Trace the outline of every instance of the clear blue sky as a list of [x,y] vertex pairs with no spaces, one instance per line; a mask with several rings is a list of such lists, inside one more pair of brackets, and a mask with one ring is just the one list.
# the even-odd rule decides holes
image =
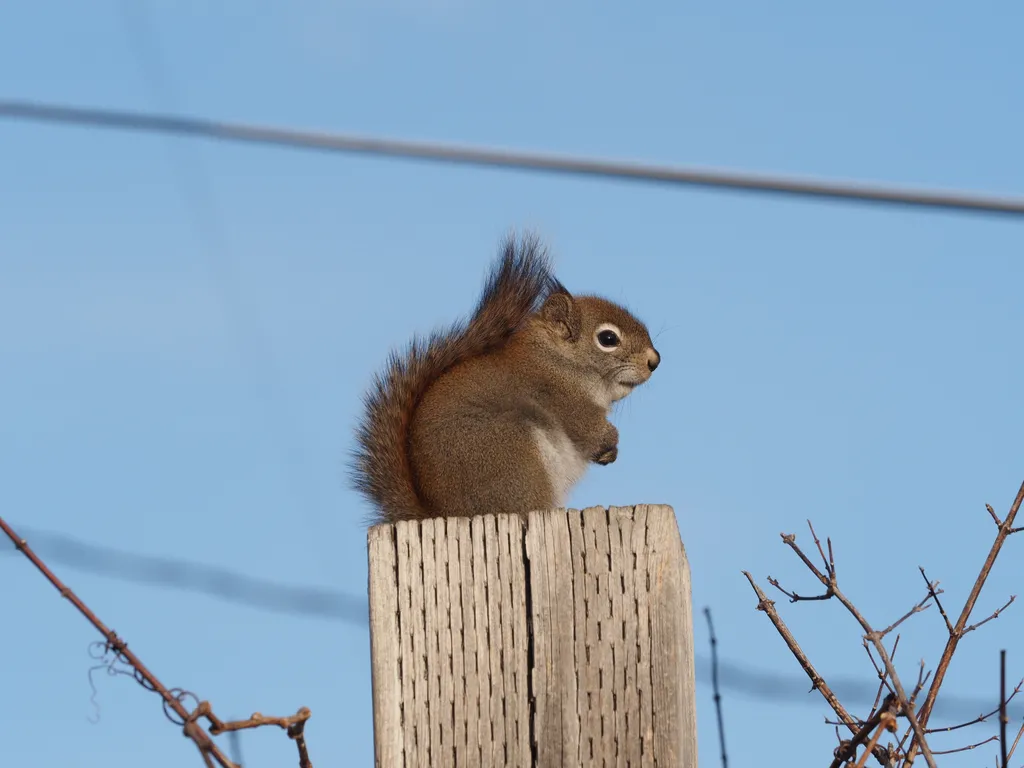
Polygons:
[[[651,383],[619,409],[620,457],[612,467],[593,469],[571,498],[574,505],[662,502],[674,505],[692,566],[695,608],[713,607],[723,656],[732,663],[807,685],[740,574],[742,568],[810,592],[814,585],[777,538],[780,531],[803,533],[806,517],[834,539],[842,585],[880,627],[890,623],[924,594],[918,564],[943,583],[949,610],[960,607],[995,533],[983,503],[1004,513],[1023,477],[1024,222],[192,142],[164,137],[0,123],[0,511],[11,521],[139,553],[186,558],[281,582],[366,593],[365,503],[346,487],[344,465],[362,392],[392,346],[470,310],[499,238],[511,227],[535,227],[551,245],[565,284],[627,302],[651,325],[664,361]],[[678,163],[1024,193],[1023,10],[1016,5],[734,3],[713,12],[687,4],[397,2],[104,2],[0,4],[0,95],[396,136]],[[57,570],[166,682],[209,698],[223,718],[312,708],[308,739],[316,765],[371,765],[372,729],[367,630],[358,624],[273,614],[184,592],[145,587],[61,567]],[[0,557],[0,756],[4,765],[200,765],[192,747],[161,716],[159,701],[124,678],[97,677],[101,722],[92,725],[87,647],[95,634],[20,557]],[[835,744],[819,696],[767,700],[734,685],[723,692],[732,764],[823,764]],[[1009,647],[1012,673],[1024,675],[1024,606],[965,639],[945,688],[969,719],[996,698],[998,648]],[[837,604],[778,605],[826,677],[872,683],[857,628]],[[980,601],[979,617],[1021,589],[1024,540],[1011,540]],[[921,655],[934,661],[944,637],[938,615],[923,614],[907,627],[899,656],[907,679]],[[253,768],[294,764],[294,746],[277,730],[244,736],[244,756]],[[718,761],[710,687],[698,687],[701,763]],[[708,640],[699,612],[695,618],[702,681]],[[989,762],[995,746],[946,763]]]

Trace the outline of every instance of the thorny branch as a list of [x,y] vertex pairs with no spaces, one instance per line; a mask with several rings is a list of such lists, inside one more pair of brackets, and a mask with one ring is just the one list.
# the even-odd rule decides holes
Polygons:
[[[193,741],[207,767],[238,768],[216,744],[210,736],[230,731],[269,725],[277,725],[286,729],[289,737],[296,741],[300,757],[300,768],[312,768],[306,749],[303,728],[310,715],[309,709],[303,708],[294,716],[282,718],[269,718],[256,713],[247,721],[224,723],[215,716],[209,703],[205,701],[199,702],[194,694],[179,688],[167,689],[128,647],[127,643],[101,621],[75,593],[58,578],[21,537],[0,516],[0,529],[57,590],[66,599],[103,635],[102,652],[98,657],[112,674],[129,674],[145,689],[156,693],[161,697],[165,714],[171,721],[182,727],[184,735]],[[200,718],[206,718],[210,725],[208,734],[199,724]],[[191,700],[198,702],[191,713],[185,706],[185,702]],[[128,672],[117,668],[118,664],[129,666],[132,671]]]

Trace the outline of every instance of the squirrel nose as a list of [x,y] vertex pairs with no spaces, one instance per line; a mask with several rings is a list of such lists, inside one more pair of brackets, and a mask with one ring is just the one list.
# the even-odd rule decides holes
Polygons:
[[653,373],[655,369],[659,366],[661,358],[656,349],[652,348],[648,350],[647,361],[648,370]]

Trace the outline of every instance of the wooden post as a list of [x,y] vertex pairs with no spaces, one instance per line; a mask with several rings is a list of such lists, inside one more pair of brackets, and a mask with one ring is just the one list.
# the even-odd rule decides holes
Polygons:
[[637,506],[532,512],[525,523],[516,515],[483,515],[470,518],[439,518],[374,526],[368,534],[372,672],[376,765],[382,768],[420,768],[448,766],[651,766],[696,768],[697,760],[693,635],[689,567],[671,506]]

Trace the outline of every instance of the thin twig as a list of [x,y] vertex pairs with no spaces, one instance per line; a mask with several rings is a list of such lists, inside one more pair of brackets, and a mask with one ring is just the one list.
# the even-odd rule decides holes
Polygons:
[[807,596],[788,591],[782,587],[777,579],[770,576],[766,579],[770,584],[789,598],[790,602],[809,601],[821,601],[831,599],[832,595],[830,591],[820,595]]
[[863,768],[869,752],[873,752],[884,729],[894,732],[896,729],[896,717],[889,712],[883,710],[880,714],[880,721],[877,729],[872,737],[860,759],[856,764],[856,768]]
[[827,539],[829,554],[828,558],[826,558],[819,539],[809,518],[807,522],[816,546],[822,559],[826,572],[830,579],[834,581],[836,577],[832,546],[830,538]]
[[932,673],[931,671],[925,672],[925,663],[923,659],[920,663],[920,669],[917,683],[911,695],[909,703],[911,708],[913,708],[918,696],[930,678]]
[[29,546],[26,541],[18,536],[0,516],[0,527],[12,542],[58,591],[66,599],[105,637],[108,646],[134,668],[147,687],[160,695],[164,702],[179,718],[185,732],[194,742],[209,765],[209,758],[215,759],[222,768],[237,768],[201,728],[195,727],[195,722],[178,697],[169,691],[114,632],[105,625],[75,594],[71,589],[62,583]]
[[[926,733],[931,733],[950,732],[981,723],[1000,712],[1000,706],[992,711],[981,715],[976,719],[953,726],[926,729]],[[1009,705],[1017,694],[1024,688],[1024,678],[1017,685],[1012,693],[1006,699],[1006,704]]]
[[878,634],[882,637],[888,634],[913,615],[922,611],[929,607],[929,600],[931,600],[931,590],[928,595],[903,616],[891,625]]
[[945,755],[958,753],[972,750],[985,744],[990,743],[998,739],[998,736],[991,736],[983,741],[966,746],[954,749],[932,752],[936,755]]
[[1022,735],[1024,735],[1024,724],[1023,722],[1010,749],[1007,756],[1007,760],[1012,760],[1015,751],[1021,739]]
[[717,640],[714,630],[710,608],[706,606],[704,610],[708,625],[711,649],[713,696],[715,703],[720,745],[722,768],[728,768],[724,727],[718,673]]
[[[877,712],[873,714],[871,718],[863,723],[860,729],[854,734],[853,738],[847,741],[840,741],[840,745],[834,752],[834,760],[829,768],[837,768],[855,757],[857,747],[865,741],[874,729],[878,726],[885,714],[891,714],[891,709],[895,703],[895,695],[890,693],[885,699],[882,705]],[[874,744],[870,744],[867,748],[867,752],[873,750]]]
[[[874,701],[870,711],[872,715],[877,711],[878,704],[881,699],[883,690],[887,688],[892,693],[894,693],[886,678],[887,674],[885,670],[879,667],[872,654],[871,647],[866,638],[863,641],[863,645],[871,662],[875,669],[880,681],[879,687]],[[893,661],[900,639],[900,635],[897,635],[891,654]]]
[[[817,671],[801,648],[775,608],[774,602],[767,597],[748,571],[742,571],[758,598],[757,610],[763,611],[768,617],[812,682],[812,690],[818,690],[842,723],[851,733],[856,734],[859,730],[859,722],[851,716],[822,677]],[[884,766],[888,764],[888,755],[883,748],[875,748],[874,754],[879,763]]]
[[963,635],[975,630],[987,623],[995,619],[1015,601],[1017,595],[1011,595],[1009,599],[1005,604],[983,620],[963,629],[962,634]]
[[928,586],[930,594],[938,609],[945,623],[949,633],[953,633],[954,628],[937,596],[944,591],[937,589],[939,582],[937,581],[933,583],[927,578],[923,567],[919,566],[920,573]]
[[834,571],[830,571],[830,577],[826,577],[811,562],[796,543],[796,536],[791,534],[782,536],[783,540],[842,604],[861,626],[868,640],[873,644],[880,659],[885,667],[901,706],[901,713],[905,715],[914,731],[915,736],[929,768],[937,768],[926,741],[923,727],[910,705],[908,697],[882,641],[882,634],[874,630],[856,607],[837,586]]
[[[926,724],[931,715],[939,691],[949,666],[970,616],[996,559],[999,554],[1006,539],[1014,529],[1013,523],[1024,499],[1024,483],[1023,481],[1005,520],[1000,521],[990,506],[986,505],[998,528],[996,537],[957,622],[945,646],[927,695],[920,709],[921,720]],[[916,751],[920,746],[921,736],[915,728],[915,736],[907,752],[906,766],[912,765]]]
[[[184,734],[194,742],[207,768],[215,768],[215,763],[222,768],[241,768],[223,753],[210,736],[222,733],[267,725],[277,725],[287,730],[290,738],[298,742],[301,768],[311,768],[303,736],[303,726],[310,716],[310,710],[303,708],[294,716],[279,718],[266,717],[256,712],[249,720],[224,723],[217,718],[208,702],[199,702],[194,711],[189,712],[183,703],[194,695],[180,689],[167,689],[128,647],[126,642],[104,624],[68,586],[64,585],[21,537],[0,517],[0,529],[44,576],[104,637],[103,658],[112,657],[106,664],[117,672],[115,664],[125,663],[133,668],[132,676],[146,689],[158,693],[163,700],[165,712],[172,721],[181,726]],[[205,718],[210,724],[209,733],[199,725],[200,718]]]

